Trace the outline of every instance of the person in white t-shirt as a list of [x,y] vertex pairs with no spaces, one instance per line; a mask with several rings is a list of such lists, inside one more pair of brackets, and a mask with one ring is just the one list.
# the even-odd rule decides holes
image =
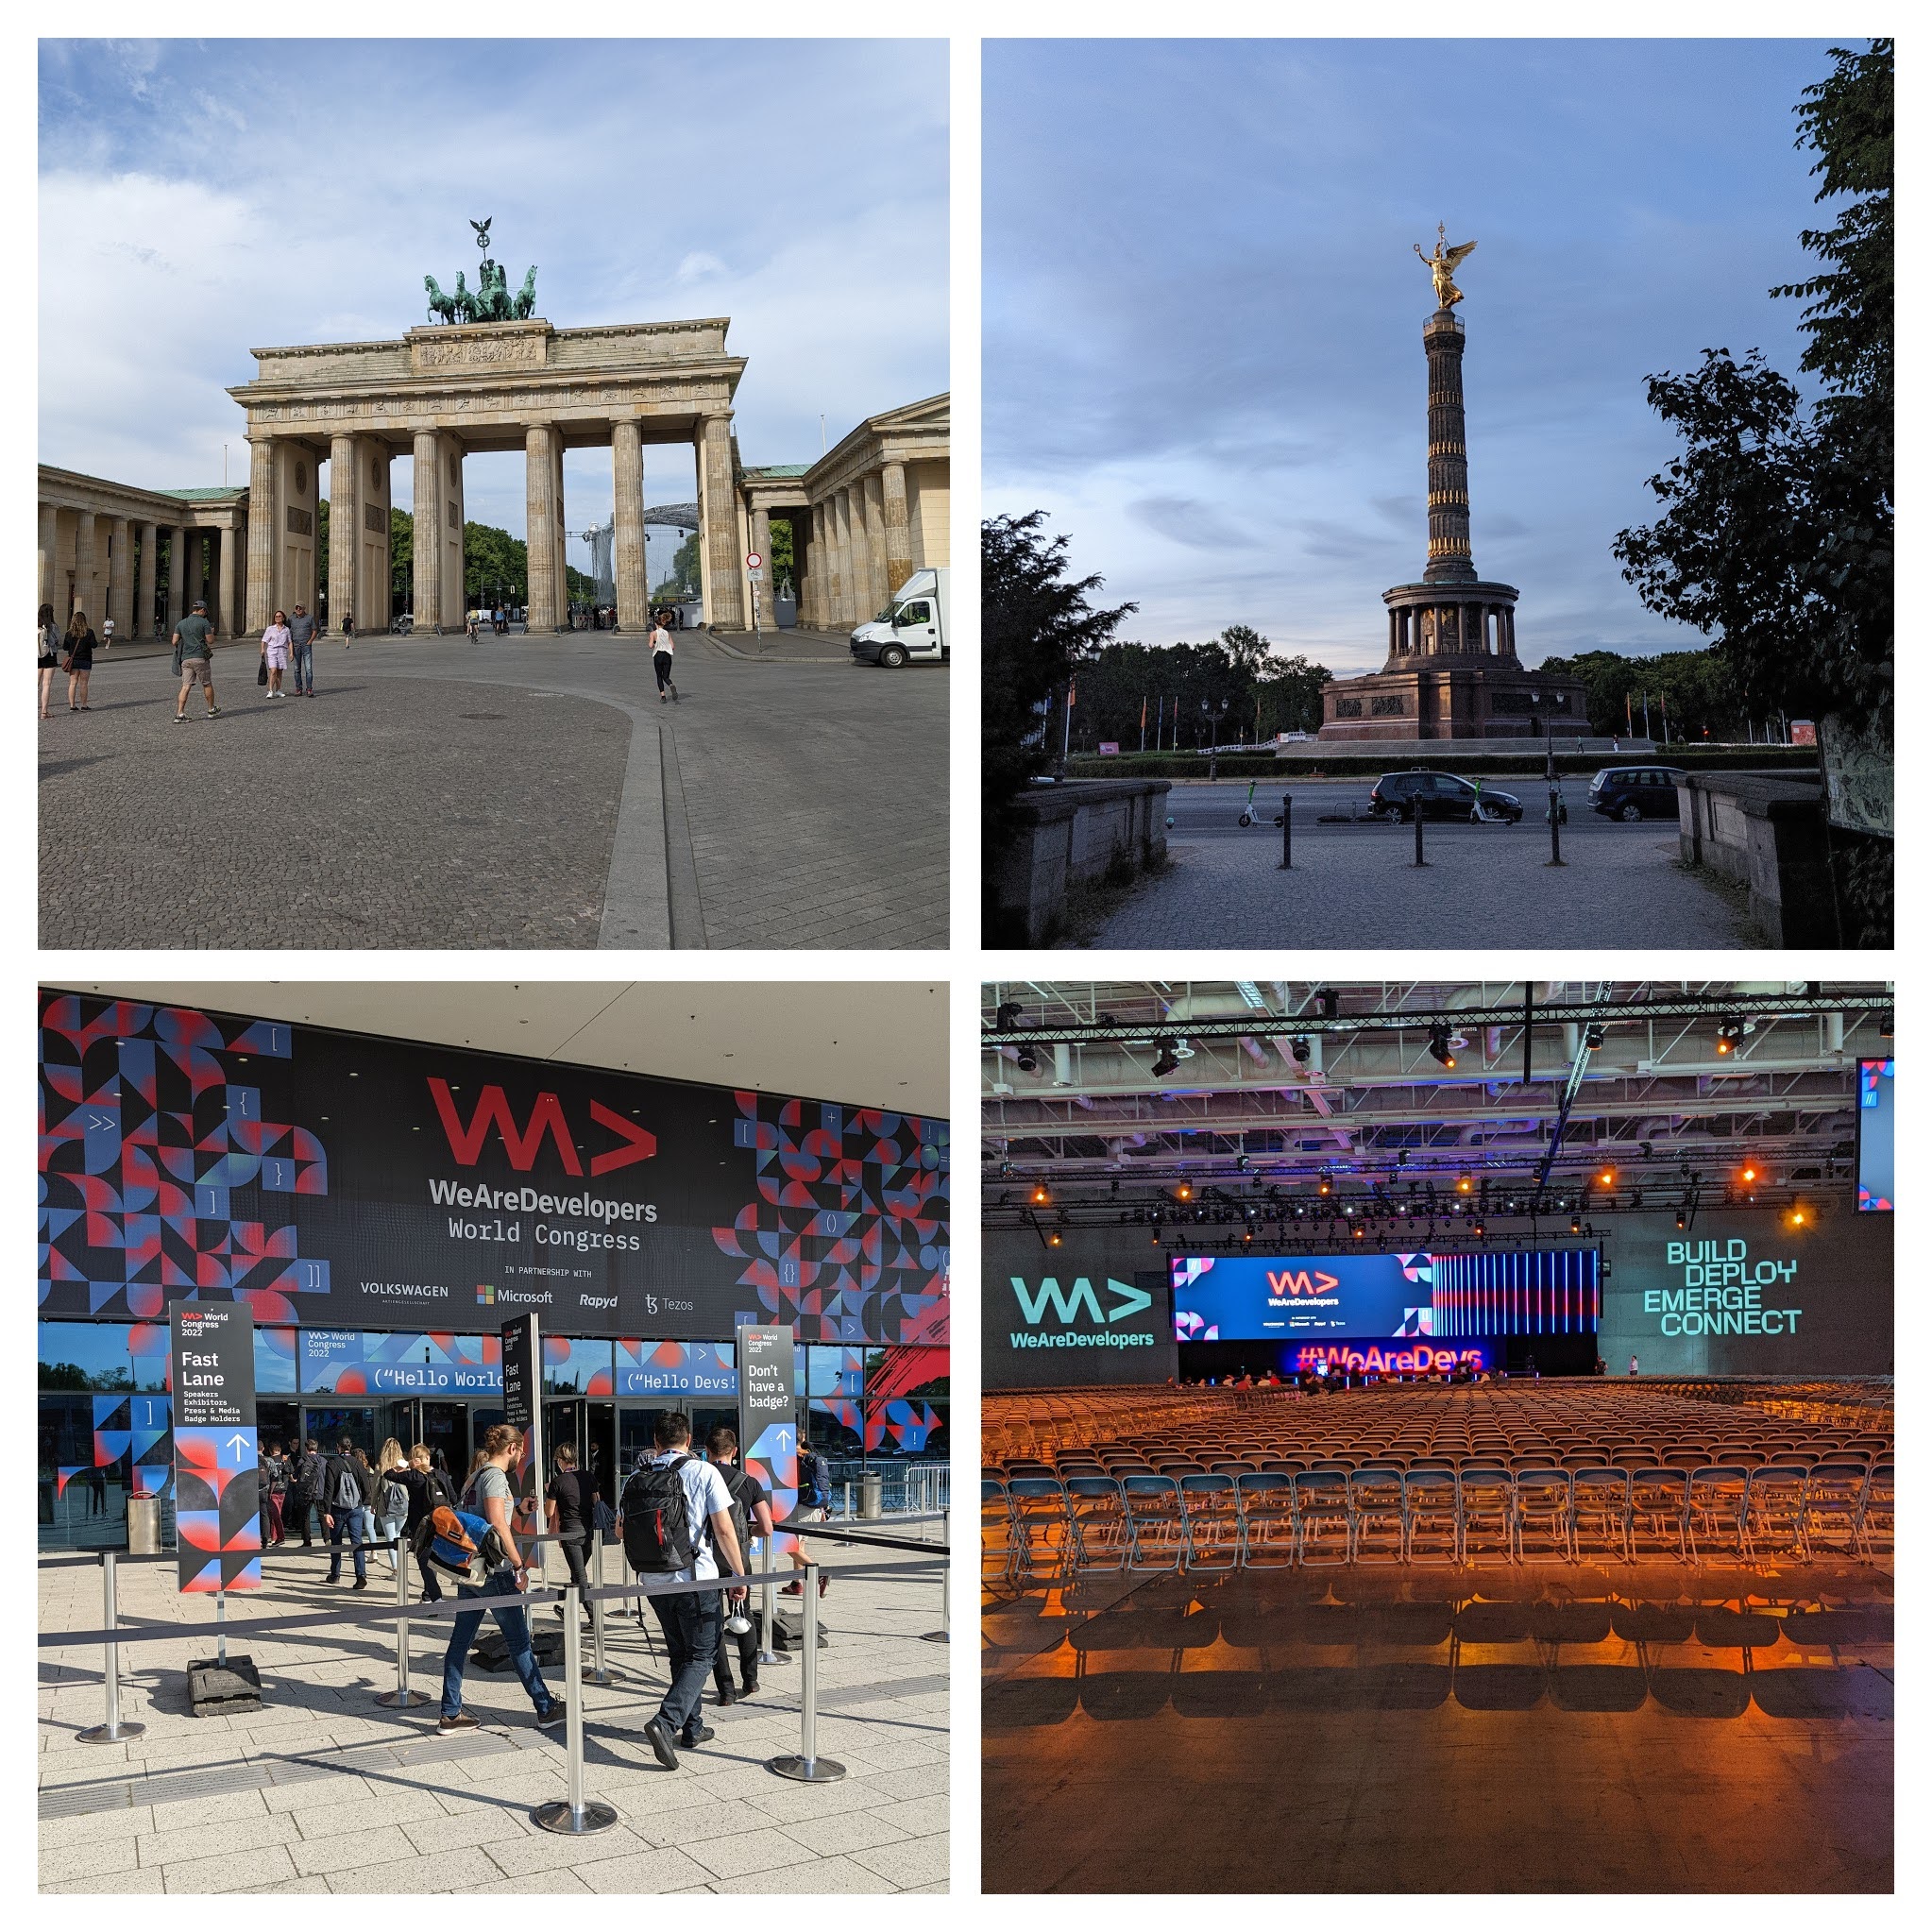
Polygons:
[[660,703],[677,700],[677,690],[671,677],[674,645],[670,633],[659,619],[653,626],[647,638],[647,647],[652,654]]

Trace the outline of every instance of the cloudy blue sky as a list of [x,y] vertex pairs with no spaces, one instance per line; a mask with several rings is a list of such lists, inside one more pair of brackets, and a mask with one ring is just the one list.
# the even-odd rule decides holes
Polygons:
[[[748,359],[735,422],[746,464],[810,461],[857,420],[948,387],[947,56],[943,42],[42,42],[40,72],[41,461],[153,488],[207,484],[246,479],[241,413],[224,390],[253,376],[252,346],[391,338],[425,319],[422,276],[475,279],[476,246],[466,218],[494,216],[493,251],[516,283],[537,263],[538,314],[559,327],[726,314],[731,350]],[[510,452],[467,461],[468,515],[523,534],[522,458]],[[573,531],[610,515],[609,458],[579,450],[565,457],[567,516]],[[688,500],[694,491],[688,450],[645,448],[647,501]],[[880,166],[879,110],[890,105],[892,164]],[[411,464],[393,467],[397,503],[409,505]]]
[[1797,304],[1765,293],[1808,271],[1796,233],[1821,222],[1790,110],[1829,66],[1825,42],[988,42],[984,55],[985,513],[1046,508],[1080,570],[1105,573],[1108,600],[1140,602],[1121,635],[1154,643],[1204,638],[1239,620],[1344,672],[1379,668],[1387,645],[1381,589],[1418,578],[1425,560],[1425,367],[1419,331],[1434,297],[1411,245],[1478,240],[1462,271],[1474,554],[1479,571],[1519,586],[1518,643],[1526,661],[1593,647],[1649,652],[1703,641],[1644,612],[1608,553],[1614,533],[1651,515],[1644,480],[1668,463],[1674,445],[1643,402],[1646,374],[1692,366],[1703,347],[1761,347],[1795,377]]

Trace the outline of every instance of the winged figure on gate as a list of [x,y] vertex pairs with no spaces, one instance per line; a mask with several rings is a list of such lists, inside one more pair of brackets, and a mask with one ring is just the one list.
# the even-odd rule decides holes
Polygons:
[[475,232],[480,251],[487,256],[490,245],[489,229],[495,217],[489,217],[480,223],[472,220],[469,223]]

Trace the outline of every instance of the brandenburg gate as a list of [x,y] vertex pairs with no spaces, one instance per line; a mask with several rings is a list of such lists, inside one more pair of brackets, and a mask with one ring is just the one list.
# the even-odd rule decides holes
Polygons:
[[387,627],[390,577],[390,461],[404,452],[414,457],[414,621],[416,631],[459,631],[465,619],[463,457],[472,451],[522,450],[526,473],[529,631],[565,629],[568,611],[562,459],[565,449],[607,448],[613,466],[615,577],[619,628],[643,628],[648,621],[642,445],[688,442],[695,449],[702,584],[707,619],[725,630],[745,627],[732,402],[746,362],[727,353],[723,318],[557,330],[539,317],[417,326],[397,341],[256,348],[257,377],[229,392],[245,410],[250,452],[246,604],[247,628],[259,632],[277,608],[316,607],[318,469],[330,466],[328,577],[331,623],[352,611],[371,629]]

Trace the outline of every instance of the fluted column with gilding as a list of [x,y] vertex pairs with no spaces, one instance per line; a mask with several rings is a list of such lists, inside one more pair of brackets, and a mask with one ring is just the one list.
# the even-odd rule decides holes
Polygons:
[[614,495],[613,563],[617,600],[617,624],[621,632],[647,629],[649,617],[640,425],[632,418],[612,424]]

